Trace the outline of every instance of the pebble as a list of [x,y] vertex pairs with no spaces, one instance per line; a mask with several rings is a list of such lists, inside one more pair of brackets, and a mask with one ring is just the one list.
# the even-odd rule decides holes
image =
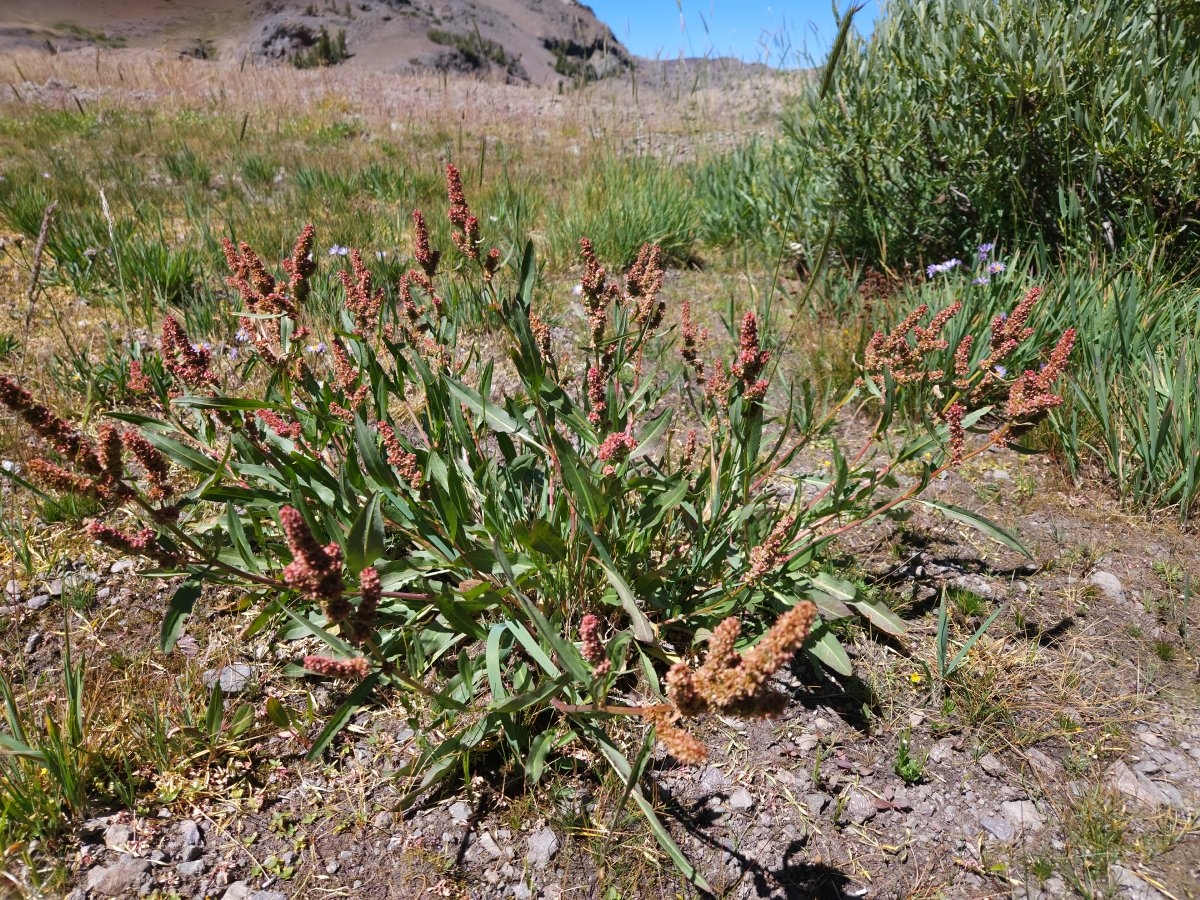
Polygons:
[[15,580],[9,580],[6,585],[4,591],[7,596],[12,599],[16,599],[20,596],[21,592],[20,584]]
[[247,664],[233,664],[217,669],[204,671],[201,677],[203,683],[210,691],[215,684],[219,683],[224,694],[229,695],[238,693],[246,688],[254,674],[253,667]]
[[985,816],[980,819],[980,825],[994,837],[998,840],[1006,843],[1012,841],[1016,835],[1016,829],[1012,822],[1007,818],[992,816]]
[[843,815],[847,820],[860,825],[874,817],[878,811],[874,799],[866,793],[857,789],[851,789],[847,795],[845,804],[843,808]]
[[1165,900],[1164,895],[1150,885],[1134,872],[1119,865],[1114,864],[1109,866],[1109,872],[1110,880],[1120,888],[1122,896],[1128,900]]
[[35,631],[28,636],[24,646],[24,653],[27,655],[33,654],[41,644],[43,640],[43,632],[39,631]]
[[1027,800],[1020,800],[1016,801],[1006,801],[1001,804],[1001,813],[1016,826],[1029,833],[1037,833],[1044,829],[1045,823],[1043,818],[1033,803]]
[[204,841],[203,836],[196,822],[192,820],[182,820],[179,824],[179,831],[181,841],[185,847],[194,847],[203,845]]
[[46,592],[52,597],[59,597],[63,594],[64,586],[63,579],[59,578],[53,579],[45,585]]
[[741,812],[750,811],[754,806],[754,800],[749,791],[744,788],[740,788],[731,793],[728,799],[728,804],[730,809]]
[[526,859],[530,866],[537,869],[544,869],[557,852],[559,848],[559,840],[550,828],[544,826],[530,834],[527,840],[528,851]]
[[118,823],[110,825],[104,832],[104,843],[107,848],[117,850],[126,848],[129,842],[134,837],[134,829],[127,825]]
[[203,874],[207,869],[207,864],[205,859],[200,858],[193,860],[176,863],[175,870],[180,877],[197,877]]
[[131,558],[127,558],[116,561],[112,564],[109,570],[111,574],[119,574],[123,572],[130,571],[134,569],[136,565],[136,561]]
[[997,778],[1001,778],[1007,773],[1007,769],[1001,760],[993,754],[989,753],[979,759],[979,765],[985,772]]
[[140,859],[129,854],[123,854],[116,862],[108,866],[102,866],[91,869],[88,873],[87,882],[88,891],[101,896],[116,897],[134,893],[151,866],[150,860]]
[[701,773],[699,781],[700,787],[704,790],[710,793],[721,791],[729,784],[728,780],[722,771],[718,768],[714,766],[708,766]]
[[457,823],[464,824],[470,819],[471,813],[471,807],[466,801],[457,801],[450,806],[448,811],[451,818]]
[[1122,583],[1114,574],[1101,570],[1094,570],[1088,578],[1087,583],[1098,588],[1108,600],[1119,601],[1125,599],[1125,591]]
[[833,797],[824,793],[809,793],[804,796],[803,801],[811,814],[815,817],[821,813],[831,801]]
[[287,896],[281,892],[252,889],[246,881],[235,881],[230,883],[222,896],[222,900],[288,900]]
[[36,611],[44,608],[50,604],[50,595],[42,594],[30,598],[25,604],[26,608],[31,611]]
[[1156,785],[1144,777],[1140,777],[1122,761],[1118,761],[1110,768],[1108,782],[1115,790],[1128,796],[1136,801],[1152,808],[1169,805],[1171,800]]

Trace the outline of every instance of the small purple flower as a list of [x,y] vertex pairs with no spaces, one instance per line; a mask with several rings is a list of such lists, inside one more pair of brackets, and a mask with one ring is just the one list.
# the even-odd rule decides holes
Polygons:
[[991,252],[994,248],[994,243],[984,243],[978,246],[978,258],[980,262],[986,261]]
[[990,280],[985,276],[974,278],[972,283],[975,285],[985,285],[989,284]]
[[235,341],[242,343],[250,341],[251,337],[250,333],[244,328],[239,328],[235,335]]
[[1003,377],[1007,376],[1007,371],[1005,367],[1001,365],[997,365],[994,367],[994,371],[999,377]]
[[386,250],[380,250],[375,252],[376,259],[381,261],[385,259],[388,254]]
[[329,256],[346,256],[349,251],[349,247],[341,246],[335,243],[329,250]]
[[1002,262],[997,261],[989,264],[986,271],[990,274],[998,274],[1006,270],[1006,265]]
[[228,350],[228,358],[232,360],[236,360],[238,356],[238,347],[230,347]]
[[325,342],[320,342],[314,345],[311,345],[306,348],[306,352],[316,354],[324,354],[327,348]]
[[927,278],[931,278],[935,275],[947,272],[961,265],[962,261],[957,258],[952,258],[944,262],[930,265],[926,268]]
[[575,296],[581,296],[583,292],[582,284],[575,284],[571,289],[571,293]]

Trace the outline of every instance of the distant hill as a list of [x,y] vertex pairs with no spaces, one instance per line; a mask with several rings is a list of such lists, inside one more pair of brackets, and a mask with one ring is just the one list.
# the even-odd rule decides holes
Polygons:
[[436,69],[449,72],[490,73],[512,81],[543,85],[604,78],[629,71],[636,61],[589,8],[573,0],[282,0],[3,0],[0,4],[0,49],[22,46],[67,49],[83,46],[143,48],[225,59],[273,60],[302,65],[336,64],[390,72]]

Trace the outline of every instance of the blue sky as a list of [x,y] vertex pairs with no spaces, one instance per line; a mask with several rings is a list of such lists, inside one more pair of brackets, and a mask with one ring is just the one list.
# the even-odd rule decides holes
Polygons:
[[[801,55],[805,51],[818,60],[825,54],[836,32],[830,0],[643,0],[582,0],[612,29],[616,37],[635,54],[651,58],[676,58],[681,56],[736,56],[747,61],[759,61],[778,66],[804,64]],[[877,11],[877,0],[868,0],[856,19],[857,30],[867,33]],[[850,0],[838,0],[839,10],[848,8]]]

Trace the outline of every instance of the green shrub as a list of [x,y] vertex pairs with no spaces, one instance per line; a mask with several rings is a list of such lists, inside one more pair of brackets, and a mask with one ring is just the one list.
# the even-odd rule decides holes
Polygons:
[[1143,240],[1162,243],[1198,263],[1196,234],[1200,212],[1200,158],[1194,151],[1200,120],[1200,41],[1200,7],[1189,3],[1128,3],[1118,0],[1069,5],[1054,0],[918,0],[889,4],[869,40],[852,35],[824,98],[817,87],[785,118],[780,162],[795,191],[775,198],[776,218],[792,226],[800,244],[818,246],[830,215],[838,216],[837,247],[852,258],[891,265],[945,258],[966,244],[995,239],[1022,245],[1105,247]]

